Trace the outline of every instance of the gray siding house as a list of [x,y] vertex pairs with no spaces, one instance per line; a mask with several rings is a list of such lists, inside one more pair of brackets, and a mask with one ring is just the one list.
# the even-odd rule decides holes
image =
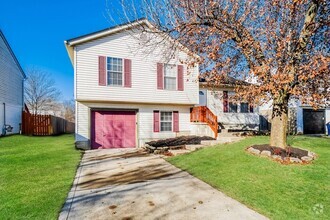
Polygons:
[[26,76],[17,59],[4,35],[0,29],[0,95],[0,135],[12,134],[20,132],[21,120],[21,116],[24,103],[23,97],[24,84],[24,80]]

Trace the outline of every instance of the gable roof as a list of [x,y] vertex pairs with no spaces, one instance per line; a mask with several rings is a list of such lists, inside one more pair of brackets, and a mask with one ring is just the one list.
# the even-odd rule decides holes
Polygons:
[[[107,36],[127,30],[137,27],[139,27],[146,26],[146,27],[151,29],[155,29],[155,26],[149,21],[145,18],[140,18],[142,19],[139,19],[121,24],[108,28],[88,34],[84,35],[64,41],[68,54],[73,65],[74,63],[74,46],[90,41],[98,39]],[[188,48],[178,43],[184,50],[189,50]],[[195,54],[194,54],[194,56],[199,56]]]
[[137,20],[118,25],[88,34],[77,37],[64,41],[68,54],[73,65],[73,50],[74,46],[90,41],[97,39],[117,33],[134,28],[135,27],[144,26],[144,25],[148,27],[149,28],[154,28],[152,24],[145,18],[142,18]]
[[13,58],[19,69],[24,79],[26,78],[26,76],[19,62],[10,46],[3,33],[1,29],[0,30],[0,36],[3,40],[5,44]]

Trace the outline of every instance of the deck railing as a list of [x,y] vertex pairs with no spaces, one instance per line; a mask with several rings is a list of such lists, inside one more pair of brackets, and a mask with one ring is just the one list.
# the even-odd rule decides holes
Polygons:
[[198,106],[191,108],[190,121],[193,122],[202,122],[207,123],[212,130],[215,134],[215,138],[217,138],[218,132],[218,125],[217,116],[213,114],[213,112],[206,106]]

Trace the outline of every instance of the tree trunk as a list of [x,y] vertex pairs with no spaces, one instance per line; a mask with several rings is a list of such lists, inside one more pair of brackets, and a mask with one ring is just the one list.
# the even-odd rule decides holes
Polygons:
[[286,100],[285,102],[278,104],[273,104],[272,119],[271,130],[270,145],[282,148],[286,148],[287,146],[287,133],[288,113],[288,103]]

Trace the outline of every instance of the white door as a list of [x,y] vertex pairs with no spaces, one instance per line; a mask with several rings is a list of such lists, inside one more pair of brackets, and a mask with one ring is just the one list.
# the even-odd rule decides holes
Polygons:
[[202,106],[207,106],[207,90],[200,90],[199,93],[199,105]]

